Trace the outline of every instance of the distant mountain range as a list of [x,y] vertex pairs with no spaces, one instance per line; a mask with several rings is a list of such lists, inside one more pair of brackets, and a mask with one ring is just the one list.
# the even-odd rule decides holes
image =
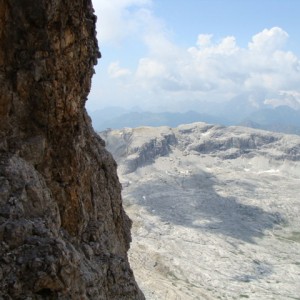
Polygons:
[[300,135],[300,110],[295,110],[287,106],[280,106],[275,108],[251,109],[247,107],[243,111],[243,107],[231,104],[231,105],[224,105],[219,107],[216,111],[208,113],[201,113],[194,111],[190,111],[182,113],[162,112],[158,113],[143,111],[128,111],[122,108],[116,107],[112,107],[99,110],[90,113],[93,122],[93,126],[96,131],[102,131],[108,128],[113,129],[119,129],[127,127],[134,128],[142,126],[166,126],[175,127],[181,124],[186,124],[196,122],[204,122],[213,124],[228,125],[237,125],[254,128],[278,132]]
[[287,106],[280,106],[273,109],[262,109],[254,112],[242,122],[238,125],[260,129],[268,130],[271,131],[287,133],[300,135],[300,110],[294,110]]
[[104,130],[108,128],[115,129],[119,129],[127,127],[134,128],[142,126],[166,126],[175,127],[181,124],[191,123],[200,121],[208,123],[219,124],[223,124],[229,122],[224,118],[217,117],[205,114],[201,114],[194,111],[191,111],[183,113],[178,113],[164,112],[160,113],[146,112],[122,112],[119,109],[119,113],[114,111],[114,115],[109,120],[108,117],[107,110],[100,110],[102,111],[97,111],[91,114],[92,119],[94,128],[98,131]]

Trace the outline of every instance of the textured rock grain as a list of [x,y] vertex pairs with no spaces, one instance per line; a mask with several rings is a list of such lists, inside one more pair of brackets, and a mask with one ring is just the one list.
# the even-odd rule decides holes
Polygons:
[[121,188],[116,172],[116,165],[112,157],[105,149],[104,143],[93,131],[84,106],[90,87],[93,68],[99,55],[95,32],[95,18],[90,0],[58,1],[0,0],[0,200],[0,299],[145,299],[136,284],[128,262],[127,253],[129,247],[131,222],[122,209]]

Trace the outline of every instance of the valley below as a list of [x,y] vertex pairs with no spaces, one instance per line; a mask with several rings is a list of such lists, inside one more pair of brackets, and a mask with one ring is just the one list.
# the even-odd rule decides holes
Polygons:
[[175,128],[163,127],[142,127],[133,129],[109,130],[99,133],[106,143],[108,150],[112,153],[118,164],[118,175],[123,187],[123,198],[125,210],[133,221],[131,250],[129,254],[131,265],[138,283],[148,300],[229,299],[300,299],[300,137],[295,135],[287,135],[241,127],[225,127],[199,123],[193,123]]

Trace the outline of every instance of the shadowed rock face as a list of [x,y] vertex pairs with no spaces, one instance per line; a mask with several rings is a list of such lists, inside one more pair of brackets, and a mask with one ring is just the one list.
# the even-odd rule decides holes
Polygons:
[[90,0],[59,1],[55,0],[0,0],[0,226],[0,298],[11,299],[103,299],[145,299],[136,284],[127,259],[127,251],[129,247],[131,222],[122,209],[121,188],[116,172],[116,165],[110,154],[105,150],[104,143],[93,131],[84,106],[90,87],[94,64],[100,56],[95,35],[95,18]]

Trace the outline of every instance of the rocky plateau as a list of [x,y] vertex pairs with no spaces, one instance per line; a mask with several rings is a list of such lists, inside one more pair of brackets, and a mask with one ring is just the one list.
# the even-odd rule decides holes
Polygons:
[[195,123],[174,128],[164,127],[142,127],[133,129],[109,130],[100,133],[118,164],[118,172],[123,188],[123,196],[126,211],[133,221],[133,242],[130,253],[130,261],[138,282],[148,300],[175,299],[274,299],[279,300],[300,299],[300,137],[240,127],[224,127],[202,123]]

